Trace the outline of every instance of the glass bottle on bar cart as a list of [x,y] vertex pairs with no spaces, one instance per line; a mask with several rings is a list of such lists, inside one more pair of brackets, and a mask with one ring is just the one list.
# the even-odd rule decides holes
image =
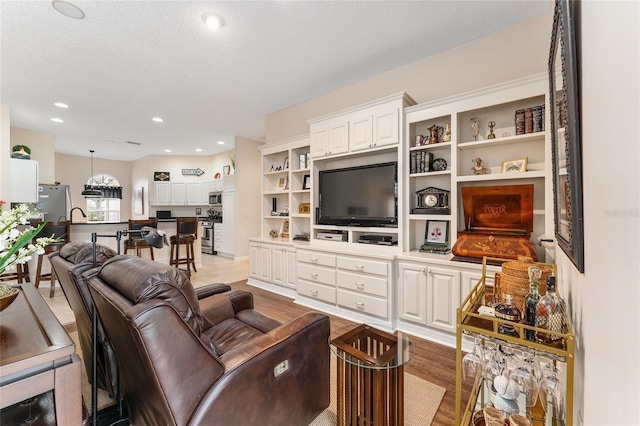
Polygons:
[[[536,314],[535,327],[548,330],[558,333],[567,333],[566,310],[566,306],[564,301],[556,293],[556,278],[550,275],[547,279],[546,294],[539,300],[536,306]],[[539,342],[558,347],[564,347],[564,339],[560,336],[540,331],[536,333],[536,337]]]
[[[500,319],[510,321],[518,324],[522,318],[521,312],[513,303],[513,296],[509,293],[503,293],[503,302],[496,305],[495,308],[495,316]],[[507,335],[519,337],[519,332],[513,325],[500,323],[498,327],[498,332]]]
[[[528,270],[530,289],[529,293],[525,296],[525,309],[524,324],[531,326],[535,326],[536,310],[537,304],[540,298],[539,291],[539,287],[542,271],[538,266],[530,266]],[[525,338],[530,341],[536,341],[535,331],[531,330],[525,329]]]

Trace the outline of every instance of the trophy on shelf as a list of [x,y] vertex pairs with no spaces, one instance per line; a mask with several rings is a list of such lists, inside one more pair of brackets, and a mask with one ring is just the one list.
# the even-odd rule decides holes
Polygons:
[[478,140],[479,130],[479,126],[480,118],[476,116],[472,117],[471,118],[471,126],[473,130],[473,132],[474,140],[477,141]]
[[495,135],[493,129],[494,128],[496,124],[495,121],[489,121],[488,125],[489,129],[489,132],[487,136],[488,139],[495,139]]

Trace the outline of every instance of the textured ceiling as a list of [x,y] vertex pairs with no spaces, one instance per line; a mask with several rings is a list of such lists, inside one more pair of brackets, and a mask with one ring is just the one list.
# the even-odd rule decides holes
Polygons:
[[[67,18],[53,9],[50,1],[1,1],[0,6],[0,102],[11,105],[11,125],[56,134],[56,152],[89,156],[89,149],[95,149],[95,157],[129,161],[149,155],[163,155],[166,148],[178,155],[209,155],[232,148],[235,135],[264,141],[267,114],[480,37],[549,11],[551,1],[263,1],[259,2],[173,1],[71,1],[85,12],[85,20]],[[201,14],[211,11],[222,16],[227,24],[216,33],[208,31],[201,22]],[[52,105],[58,100],[71,106],[64,111]],[[49,121],[54,116],[64,119],[64,124]],[[160,124],[150,121],[156,115],[165,120]],[[220,140],[227,142],[223,147],[215,143]],[[142,145],[126,144],[130,140]]]

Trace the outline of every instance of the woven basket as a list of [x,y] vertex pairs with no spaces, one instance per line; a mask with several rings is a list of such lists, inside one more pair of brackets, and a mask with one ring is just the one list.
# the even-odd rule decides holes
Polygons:
[[513,297],[513,303],[524,315],[525,309],[525,299],[530,290],[528,268],[535,265],[541,268],[542,275],[540,280],[539,291],[540,296],[546,295],[546,281],[547,277],[552,275],[553,271],[548,267],[533,262],[533,259],[529,257],[519,257],[517,261],[512,261],[503,263],[501,272],[496,273],[494,288],[494,299],[503,301],[503,293],[510,293]]

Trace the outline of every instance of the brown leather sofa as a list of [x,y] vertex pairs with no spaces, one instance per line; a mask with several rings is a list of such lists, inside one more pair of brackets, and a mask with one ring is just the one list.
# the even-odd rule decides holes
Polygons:
[[131,422],[135,425],[307,425],[329,405],[329,317],[319,313],[308,313],[283,324],[254,310],[253,295],[245,291],[232,291],[198,300],[187,275],[178,269],[145,259],[128,256],[115,256],[99,268],[85,274],[98,313],[119,360],[123,390]]

